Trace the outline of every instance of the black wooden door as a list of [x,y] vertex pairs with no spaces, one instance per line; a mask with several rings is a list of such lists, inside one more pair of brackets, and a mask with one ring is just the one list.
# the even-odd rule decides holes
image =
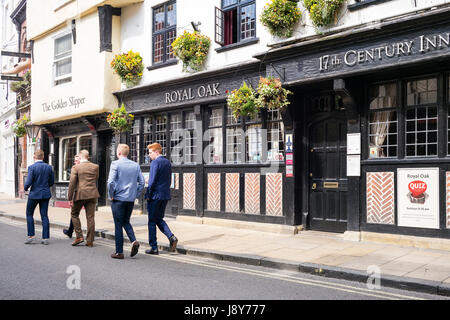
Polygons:
[[346,172],[346,136],[347,132],[345,119],[340,113],[328,113],[326,116],[322,115],[311,120],[309,129],[309,224],[311,229],[316,230],[335,232],[343,232],[346,230],[347,195],[348,186]]

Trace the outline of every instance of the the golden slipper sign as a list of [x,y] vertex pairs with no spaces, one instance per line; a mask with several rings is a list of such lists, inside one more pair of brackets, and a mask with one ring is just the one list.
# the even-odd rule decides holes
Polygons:
[[61,109],[72,108],[77,109],[84,104],[85,104],[86,97],[80,98],[78,98],[74,96],[72,96],[67,99],[62,99],[55,100],[49,103],[43,102],[45,103],[42,103],[43,112],[46,112],[53,111]]

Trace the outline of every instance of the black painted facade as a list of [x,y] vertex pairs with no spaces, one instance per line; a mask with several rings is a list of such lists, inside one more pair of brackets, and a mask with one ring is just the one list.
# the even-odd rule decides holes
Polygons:
[[[281,160],[273,169],[270,162],[263,160],[250,163],[244,161],[237,163],[230,163],[223,159],[222,163],[206,163],[203,158],[203,150],[208,147],[209,141],[203,136],[208,127],[211,109],[222,109],[223,121],[226,123],[227,113],[226,101],[227,93],[238,88],[245,82],[254,88],[258,86],[259,77],[265,75],[265,66],[258,62],[225,69],[198,73],[188,77],[151,85],[138,87],[115,93],[118,100],[125,103],[128,111],[133,113],[137,121],[161,115],[168,118],[174,114],[180,114],[183,124],[187,116],[195,115],[196,126],[195,130],[196,150],[194,163],[172,164],[173,172],[178,174],[177,187],[172,188],[172,199],[168,205],[167,214],[217,218],[290,225],[297,225],[301,223],[300,216],[295,214],[294,201],[294,178],[285,176],[285,163]],[[282,200],[283,206],[281,215],[270,215],[266,210],[266,177],[263,172],[279,173],[282,177]],[[255,214],[246,214],[245,191],[245,177],[247,173],[260,173],[259,184],[259,212]],[[239,174],[239,208],[232,212],[227,210],[226,199],[227,195],[226,184],[226,177],[227,173]],[[217,172],[220,176],[220,205],[213,210],[208,207],[208,176]],[[195,173],[195,207],[187,209],[183,203],[183,194],[184,178],[187,173]],[[148,142],[157,142],[157,137],[150,141],[144,141],[142,134],[145,130],[142,123],[136,128],[136,132],[140,137],[137,159],[140,159],[142,169],[145,174],[149,172],[149,164],[141,162],[147,151],[146,147]],[[284,113],[282,119],[286,133],[293,133],[293,124],[289,113]],[[221,148],[225,159],[227,125],[222,125],[223,138]],[[261,123],[262,128],[267,127],[268,115],[263,113]],[[170,124],[162,132],[168,137],[171,133]],[[248,118],[241,127],[245,128],[252,125]],[[133,131],[128,137],[129,144],[134,143],[133,136]],[[166,157],[171,158],[170,147],[166,147]],[[242,148],[245,155],[245,139]]]
[[[310,229],[332,231],[364,231],[433,237],[450,238],[450,230],[448,226],[446,174],[449,170],[449,120],[450,24],[450,10],[446,7],[426,12],[407,16],[381,23],[375,29],[369,26],[328,36],[320,36],[272,50],[256,57],[266,62],[268,75],[281,75],[284,85],[295,93],[291,107],[295,137],[295,207],[297,217],[308,217],[302,222]],[[404,227],[398,225],[398,168],[431,168],[439,168],[439,228]],[[376,85],[394,83],[397,87],[395,98],[397,105],[395,112],[395,142],[389,157],[374,158],[369,155],[371,112],[370,89]],[[393,221],[388,223],[368,221],[367,202],[367,173],[392,172],[394,176],[394,194]],[[426,151],[422,152],[419,139],[421,132],[416,127],[416,141],[410,139],[411,110],[420,110],[411,106],[409,88],[414,81],[424,81],[432,78],[433,88],[433,102],[419,106],[433,111],[417,122],[434,122],[433,138],[427,126]],[[348,176],[344,174],[346,151],[346,134],[361,133],[360,176]],[[327,163],[321,167],[320,162]]]

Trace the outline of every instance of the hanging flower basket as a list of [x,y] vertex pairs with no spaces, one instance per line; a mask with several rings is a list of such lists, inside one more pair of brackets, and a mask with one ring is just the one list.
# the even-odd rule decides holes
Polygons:
[[266,78],[261,77],[259,83],[257,90],[257,94],[256,103],[259,108],[265,108],[269,110],[283,109],[291,103],[288,100],[288,95],[293,93],[292,92],[282,87],[282,84],[279,78],[270,77]]
[[22,103],[22,102],[28,100],[26,99],[30,97],[31,85],[31,71],[27,71],[24,76],[24,79],[21,81],[16,81],[11,83],[10,87],[11,91],[15,92],[18,96],[19,101]]
[[117,134],[131,130],[134,119],[134,115],[127,112],[124,105],[123,102],[120,108],[116,108],[112,113],[107,116],[107,121],[110,126],[115,132]]
[[209,37],[202,35],[196,31],[192,33],[185,31],[183,34],[176,38],[172,44],[172,48],[175,54],[183,63],[183,71],[200,71],[209,51],[211,41]]
[[235,119],[237,119],[241,116],[244,117],[248,116],[251,117],[255,117],[258,113],[260,108],[256,101],[256,92],[244,82],[242,86],[238,89],[232,91],[227,97],[227,104],[230,109],[232,109],[232,113]]
[[263,25],[268,28],[271,34],[277,36],[286,38],[291,37],[294,29],[295,24],[300,20],[301,14],[296,2],[289,0],[272,0],[269,4],[265,6],[263,12],[260,17],[260,20]]
[[25,127],[30,120],[25,114],[22,118],[15,121],[12,126],[13,128],[14,134],[15,132],[16,137],[21,138],[25,136],[26,134],[26,127]]
[[337,15],[343,4],[346,0],[304,0],[304,4],[307,10],[309,11],[311,20],[316,27],[323,27],[329,25],[335,21]]
[[126,84],[127,88],[137,85],[140,81],[142,77],[143,73],[144,66],[142,58],[138,52],[134,52],[131,50],[127,53],[125,53],[115,56],[111,63],[111,66],[116,74],[118,74],[122,81]]

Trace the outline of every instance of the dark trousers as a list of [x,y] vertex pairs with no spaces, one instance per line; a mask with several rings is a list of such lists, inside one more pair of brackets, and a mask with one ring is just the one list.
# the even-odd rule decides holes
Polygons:
[[27,202],[26,212],[27,222],[27,229],[29,237],[35,236],[35,230],[34,219],[33,217],[36,206],[39,204],[39,208],[41,217],[43,231],[42,232],[42,239],[49,239],[50,235],[49,225],[48,212],[49,199],[31,199],[29,198]]
[[173,236],[173,234],[167,224],[163,219],[164,218],[165,210],[168,200],[150,200],[147,202],[148,220],[149,244],[153,250],[157,250],[157,238],[156,225],[162,233],[169,239]]
[[72,236],[74,230],[74,226],[71,218],[70,221],[69,228],[67,230],[68,235],[71,236]]
[[116,253],[123,253],[123,232],[122,228],[124,229],[131,243],[132,242],[136,241],[134,231],[130,223],[130,220],[134,205],[134,202],[125,202],[121,201],[113,200],[111,206],[112,211],[115,225],[115,237]]

